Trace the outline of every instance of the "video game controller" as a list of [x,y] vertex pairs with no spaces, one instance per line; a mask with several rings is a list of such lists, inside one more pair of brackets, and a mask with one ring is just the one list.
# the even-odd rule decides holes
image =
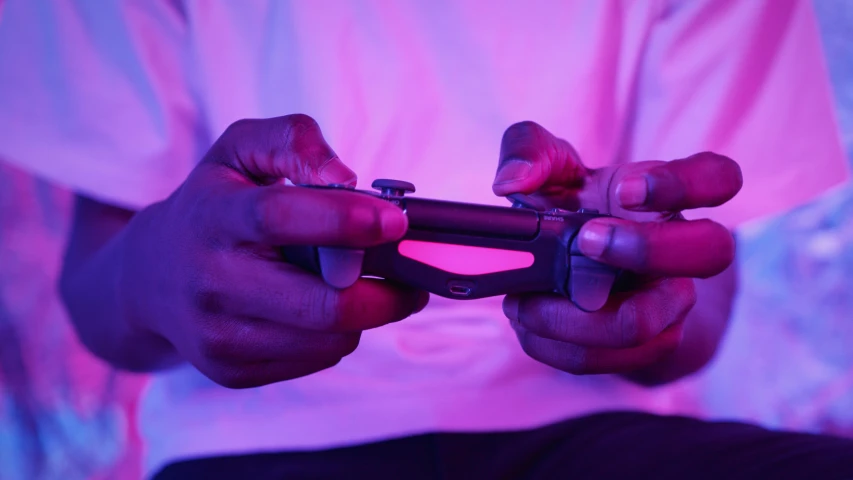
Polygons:
[[402,239],[362,250],[343,248],[304,246],[286,246],[281,249],[287,262],[322,275],[327,284],[344,289],[363,276],[381,278],[407,285],[447,298],[466,300],[509,294],[540,292],[558,293],[568,297],[579,309],[590,312],[604,307],[620,271],[582,255],[577,246],[577,234],[584,223],[592,219],[605,216],[594,210],[581,209],[576,212],[549,208],[533,198],[522,195],[510,196],[514,206],[505,207],[443,201],[405,196],[416,191],[413,184],[398,180],[378,179],[372,185],[379,193],[337,185],[326,186],[302,185],[294,188],[339,188],[384,199],[401,208],[408,218],[408,231]]

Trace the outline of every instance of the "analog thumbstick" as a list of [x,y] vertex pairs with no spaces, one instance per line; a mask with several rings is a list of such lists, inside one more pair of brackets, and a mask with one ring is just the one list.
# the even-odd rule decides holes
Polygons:
[[382,196],[402,197],[407,193],[415,193],[415,186],[411,183],[403,181],[390,179],[377,179],[372,184],[372,188],[380,191]]

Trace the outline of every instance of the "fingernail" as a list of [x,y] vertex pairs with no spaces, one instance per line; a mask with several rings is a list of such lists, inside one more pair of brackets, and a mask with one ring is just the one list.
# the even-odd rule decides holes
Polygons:
[[357,177],[355,173],[343,164],[343,162],[337,157],[333,157],[323,164],[318,171],[318,174],[321,180],[328,185],[334,184],[353,185],[356,183]]
[[602,222],[590,221],[582,227],[578,244],[579,248],[584,255],[588,257],[595,258],[602,256],[607,249],[612,237],[613,227],[610,225]]
[[529,174],[532,168],[531,162],[518,159],[506,160],[497,173],[494,181],[494,185],[500,185],[512,183],[525,179]]
[[621,181],[616,190],[616,195],[621,206],[627,208],[635,208],[644,205],[648,196],[648,181],[644,175],[628,176]]
[[415,314],[420,312],[428,305],[430,298],[430,293],[423,291],[421,291],[417,300],[416,305],[412,313]]
[[384,235],[393,239],[401,238],[406,233],[408,226],[408,221],[406,216],[399,208],[390,206],[383,209],[381,213],[381,224]]

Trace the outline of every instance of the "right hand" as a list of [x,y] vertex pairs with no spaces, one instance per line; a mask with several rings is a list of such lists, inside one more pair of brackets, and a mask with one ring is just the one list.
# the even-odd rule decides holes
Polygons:
[[167,339],[181,357],[218,384],[231,388],[254,387],[299,377],[332,367],[357,348],[362,331],[406,318],[426,306],[429,294],[375,279],[360,279],[348,289],[337,290],[325,284],[321,277],[284,263],[277,247],[284,245],[328,245],[363,248],[399,239],[407,229],[407,219],[400,209],[378,198],[346,191],[284,186],[283,179],[302,184],[355,184],[356,177],[327,145],[316,122],[303,114],[270,119],[238,121],[226,130],[173,196],[140,212],[129,225],[118,291],[133,328]]

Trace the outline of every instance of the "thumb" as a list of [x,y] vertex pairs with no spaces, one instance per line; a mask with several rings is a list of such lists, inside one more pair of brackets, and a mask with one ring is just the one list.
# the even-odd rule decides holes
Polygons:
[[556,137],[540,125],[530,121],[513,124],[505,131],[501,143],[499,163],[492,190],[496,195],[504,196],[516,193],[530,194],[549,186],[572,188],[580,187],[588,174],[574,148],[566,141]]
[[229,126],[216,142],[205,160],[223,164],[240,172],[256,182],[267,184],[286,179],[297,184],[340,184],[355,186],[357,175],[345,165],[325,140],[317,122],[308,115],[294,114],[275,118],[241,120]]

